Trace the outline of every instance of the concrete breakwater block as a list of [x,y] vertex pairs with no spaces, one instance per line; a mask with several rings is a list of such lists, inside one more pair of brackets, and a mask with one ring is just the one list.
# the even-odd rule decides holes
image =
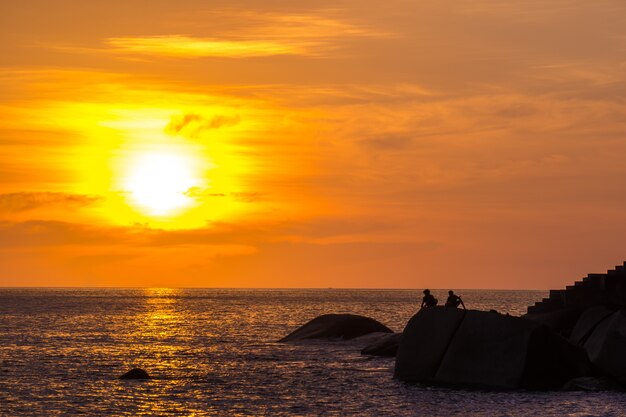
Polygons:
[[599,322],[585,342],[584,347],[587,352],[592,363],[599,368],[602,372],[615,378],[622,382],[626,382],[626,310],[620,310],[613,313]]
[[611,315],[615,311],[603,306],[596,306],[586,310],[581,314],[572,331],[570,336],[570,340],[578,344],[583,344],[593,332],[598,324]]

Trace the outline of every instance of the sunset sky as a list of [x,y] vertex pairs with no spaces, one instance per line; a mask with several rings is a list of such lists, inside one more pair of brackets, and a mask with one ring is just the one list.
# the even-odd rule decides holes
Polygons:
[[444,0],[334,1],[68,0],[0,1],[0,286],[324,287],[548,289],[561,287],[591,272],[601,272],[626,260],[626,3],[622,0]]

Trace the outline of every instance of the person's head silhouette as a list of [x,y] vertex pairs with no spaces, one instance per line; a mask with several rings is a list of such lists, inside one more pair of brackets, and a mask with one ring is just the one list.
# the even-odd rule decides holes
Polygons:
[[426,295],[430,294],[430,290],[428,289],[426,289],[422,292]]
[[449,290],[448,294],[451,296],[454,294],[452,290]]

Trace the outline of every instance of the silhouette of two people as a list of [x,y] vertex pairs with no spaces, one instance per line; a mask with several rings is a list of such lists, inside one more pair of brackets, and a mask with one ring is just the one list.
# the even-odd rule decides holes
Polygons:
[[[451,289],[448,293],[448,297],[445,304],[446,307],[458,308],[460,304],[464,310],[466,308],[463,301],[460,296],[456,295]],[[435,297],[431,294],[429,289],[423,290],[424,296],[422,300],[421,308],[428,307],[433,307],[437,305],[438,301]]]

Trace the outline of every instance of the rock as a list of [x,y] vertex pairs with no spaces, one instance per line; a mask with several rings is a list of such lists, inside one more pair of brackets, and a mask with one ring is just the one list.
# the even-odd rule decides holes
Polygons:
[[338,338],[346,340],[351,339],[371,333],[375,332],[392,333],[392,330],[374,319],[362,316],[349,314],[327,314],[315,318],[280,340],[280,342],[289,342],[310,339]]
[[579,319],[581,313],[581,309],[567,308],[540,313],[529,313],[523,316],[522,317],[547,326],[561,336],[568,338],[571,333],[573,328]]
[[595,328],[584,343],[584,347],[587,352],[592,363],[598,367],[603,372],[616,378],[621,381],[626,381],[626,358],[624,354],[626,351],[626,310],[620,310],[615,312],[600,322]]
[[148,374],[145,370],[138,368],[134,368],[119,377],[119,379],[139,379],[143,380],[152,378]]
[[585,310],[578,320],[572,331],[570,338],[574,343],[582,344],[586,341],[598,324],[613,313],[615,311],[603,306],[597,306]]
[[374,333],[369,333],[365,335],[354,338],[350,340],[351,344],[357,346],[361,349],[378,341],[382,338],[390,335],[390,333],[384,332],[372,332]]
[[400,343],[396,359],[395,376],[401,380],[452,386],[503,389],[559,389],[570,379],[589,373],[589,365],[584,351],[565,339],[557,335],[546,326],[526,319],[482,311],[464,310],[437,307],[420,310],[408,323]]
[[442,307],[429,307],[421,310],[410,319],[404,330],[402,339],[397,352],[394,376],[401,380],[423,382],[435,381],[435,375],[453,336],[466,313],[464,310]]
[[569,381],[563,386],[562,390],[567,391],[586,391],[590,392],[607,391],[623,391],[624,387],[608,377],[579,377]]
[[386,334],[374,341],[373,343],[369,344],[361,350],[361,354],[366,355],[378,356],[387,357],[395,357],[397,352],[398,347],[403,333],[393,333],[391,334]]

